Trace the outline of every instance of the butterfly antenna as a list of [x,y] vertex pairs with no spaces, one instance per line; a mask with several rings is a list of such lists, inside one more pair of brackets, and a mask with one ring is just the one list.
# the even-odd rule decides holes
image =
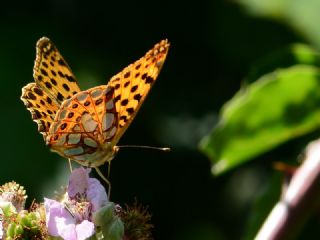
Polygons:
[[147,149],[158,150],[162,151],[167,152],[171,151],[171,148],[167,147],[155,147],[151,146],[135,145],[121,145],[116,147],[121,148],[140,148]]

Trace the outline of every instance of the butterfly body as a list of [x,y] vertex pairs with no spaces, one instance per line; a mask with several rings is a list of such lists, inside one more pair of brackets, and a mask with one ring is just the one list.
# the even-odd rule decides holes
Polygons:
[[29,83],[23,89],[21,98],[32,115],[32,119],[38,124],[38,129],[43,135],[47,145],[62,156],[75,161],[85,166],[96,167],[106,162],[111,161],[118,149],[116,145],[132,121],[156,79],[165,60],[169,46],[168,41],[164,40],[157,44],[140,59],[127,67],[111,79],[108,84],[81,91],[73,74],[62,56],[52,42],[47,38],[41,38],[37,44],[37,57],[35,62],[34,73],[35,83]]
[[112,141],[117,131],[118,116],[115,108],[114,99],[114,88],[106,86],[99,86],[78,93],[63,102],[49,130],[46,140],[47,145],[51,147],[52,150],[57,152],[64,157],[72,159],[86,166],[94,167],[102,162],[110,161],[113,157],[115,151],[113,147],[116,143]]

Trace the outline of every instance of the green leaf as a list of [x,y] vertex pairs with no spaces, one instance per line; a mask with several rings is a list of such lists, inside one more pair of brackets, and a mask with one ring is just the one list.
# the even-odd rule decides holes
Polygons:
[[101,226],[106,225],[112,221],[114,217],[115,205],[113,202],[108,202],[104,207],[98,210],[98,211],[94,213],[93,217],[93,221],[96,226]]
[[320,29],[319,24],[317,24],[320,20],[319,10],[320,6],[320,0],[296,0],[292,1],[284,0],[238,0],[237,2],[243,6],[253,15],[261,17],[266,17],[276,19],[280,21],[285,23],[293,28],[298,33],[309,40],[313,44],[319,48],[320,46]]
[[104,239],[113,240],[119,240],[123,239],[124,231],[124,227],[123,223],[119,217],[115,216],[111,223],[108,224],[102,227],[102,231],[104,238]]
[[277,69],[282,68],[287,68],[299,64],[316,66],[320,67],[320,55],[318,51],[308,45],[299,43],[295,43],[288,46],[284,48],[274,51],[265,57],[258,61],[252,66],[246,79],[248,83],[256,81],[260,77]]
[[201,150],[206,153],[215,164],[212,169],[213,174],[220,174],[261,154],[291,139],[308,133],[320,127],[320,72],[318,68],[311,66],[301,65],[297,65],[293,67],[273,72],[264,76],[236,94],[222,109],[219,122],[211,134],[203,139],[200,145]]
[[124,226],[121,220],[115,213],[115,204],[112,202],[108,202],[105,206],[97,211],[93,216],[93,220],[96,226],[99,226],[103,235],[103,239],[114,240],[120,240],[123,238],[124,232]]

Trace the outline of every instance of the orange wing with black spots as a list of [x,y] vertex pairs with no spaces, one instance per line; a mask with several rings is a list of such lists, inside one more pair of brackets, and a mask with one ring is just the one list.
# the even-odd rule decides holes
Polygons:
[[80,90],[74,76],[66,62],[53,43],[48,38],[44,37],[36,43],[36,57],[33,75],[35,83],[30,83],[23,87],[21,99],[32,114],[32,118],[38,125],[38,131],[46,137],[50,127],[55,117],[56,113],[59,109],[62,102],[70,97],[80,91]]
[[45,138],[50,127],[59,108],[59,107],[51,97],[39,87],[34,83],[28,83],[22,90],[22,94],[21,98],[28,110],[31,112],[32,118],[38,125],[38,130]]
[[73,74],[68,65],[51,40],[45,37],[43,37],[37,42],[36,49],[37,50],[33,76],[35,81],[40,88],[44,90],[47,94],[59,104],[61,104],[65,100],[69,98],[75,94],[80,91],[77,81]]
[[115,145],[119,140],[134,118],[159,74],[167,55],[170,45],[168,40],[163,40],[158,43],[141,58],[137,61],[124,69],[112,78],[108,84],[108,86],[112,86],[115,90],[115,100],[114,98],[119,119],[118,130],[114,139],[112,140]]

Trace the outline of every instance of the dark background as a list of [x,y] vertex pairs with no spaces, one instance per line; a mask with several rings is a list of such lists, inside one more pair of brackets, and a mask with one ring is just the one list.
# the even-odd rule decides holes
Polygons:
[[14,1],[0,4],[0,57],[1,157],[0,179],[2,183],[13,180],[25,186],[30,200],[42,201],[44,196],[50,197],[59,186],[66,183],[69,169],[66,161],[48,149],[20,98],[22,86],[33,81],[32,74],[36,41],[43,36],[47,36],[54,42],[69,64],[78,79],[82,90],[105,83],[122,68],[141,57],[152,45],[166,37],[172,43],[169,55],[156,84],[131,126],[121,139],[120,144],[128,144],[158,146],[168,146],[173,149],[170,153],[138,149],[122,149],[112,162],[111,176],[112,188],[112,200],[122,205],[134,202],[135,197],[141,204],[148,205],[153,217],[155,239],[238,239],[244,232],[252,202],[257,191],[263,187],[272,170],[268,161],[257,161],[218,177],[213,177],[210,172],[211,163],[198,149],[199,142],[203,136],[209,133],[217,120],[217,113],[222,105],[239,89],[252,64],[270,52],[291,43],[303,40],[287,26],[274,21],[250,17],[239,5],[228,1],[152,1],[56,1]]

